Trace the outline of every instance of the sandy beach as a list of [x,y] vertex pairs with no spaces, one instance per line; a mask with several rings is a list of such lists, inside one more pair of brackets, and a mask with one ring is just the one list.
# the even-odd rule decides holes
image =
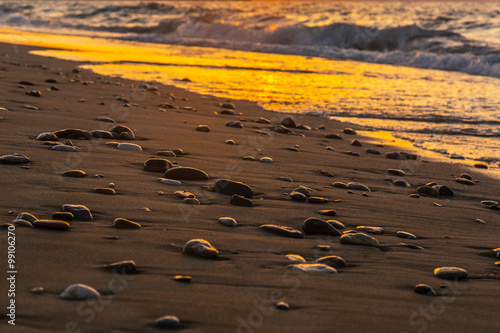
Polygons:
[[[159,332],[154,320],[166,315],[179,317],[178,329],[189,332],[500,332],[498,309],[500,293],[500,270],[493,249],[500,247],[498,205],[480,202],[500,200],[499,181],[488,171],[461,164],[437,162],[420,156],[416,159],[388,159],[386,153],[411,151],[356,134],[344,133],[345,124],[319,117],[292,115],[295,122],[311,129],[277,127],[287,115],[265,111],[254,103],[199,95],[172,86],[101,76],[77,67],[82,64],[28,54],[37,47],[0,44],[0,155],[23,154],[31,161],[21,164],[0,164],[1,199],[0,266],[8,278],[8,239],[9,225],[20,213],[29,212],[41,220],[48,220],[66,204],[85,205],[93,215],[93,221],[72,220],[67,231],[15,224],[15,297],[7,297],[10,286],[4,278],[0,291],[3,319],[0,323],[1,332]],[[135,135],[135,140],[58,138],[57,142],[75,146],[77,151],[57,151],[45,141],[36,139],[40,133],[69,129],[110,131],[116,125],[128,126]],[[181,180],[179,187],[159,182],[165,173],[145,171],[144,162],[151,158],[165,158],[175,166],[202,169],[208,176],[207,180]],[[310,217],[341,222],[346,228],[336,228],[343,235],[364,233],[380,242],[378,247],[342,243],[333,233],[306,234],[302,223]],[[231,205],[231,195],[211,191],[220,178],[250,185],[254,207]],[[336,267],[337,273],[305,272],[293,267],[302,259],[287,254],[299,255],[309,265],[326,256],[340,256],[347,263]],[[183,254],[183,246],[192,239],[204,239],[219,251],[216,260]],[[74,300],[60,299],[61,292],[74,283],[86,284],[100,292],[98,299]],[[441,279],[433,274],[438,267],[458,267],[468,271],[466,279]],[[302,238],[287,237],[259,228],[267,223],[301,230]],[[103,265],[133,259],[137,270],[131,275],[103,269]],[[292,200],[289,194],[302,186],[308,188],[311,196],[327,199],[326,203]],[[120,229],[112,226],[117,217],[140,223],[141,229]],[[450,188],[454,196],[436,195],[433,188],[418,189],[431,182]],[[191,204],[173,194],[185,190],[195,195],[200,205]],[[414,292],[418,283],[433,287],[436,297]],[[137,144],[143,151],[123,150],[108,142]],[[15,298],[15,327],[9,323],[9,302]],[[82,178],[61,176],[67,170],[83,170],[86,175]],[[236,228],[219,223],[221,216],[237,220]],[[358,226],[381,227],[384,233],[374,234]],[[455,181],[463,172],[471,176],[470,184]],[[115,195],[96,193],[95,188],[114,188]],[[182,149],[183,153],[168,157],[155,153]],[[354,184],[345,189],[342,184],[359,183],[369,188],[359,191]],[[399,231],[410,233],[417,239],[398,238]],[[177,275],[192,277],[189,283],[173,279]],[[319,210],[335,210],[336,216],[320,215]],[[289,305],[288,311],[275,307],[281,300]],[[220,113],[229,107],[234,104],[234,115]],[[111,117],[116,123],[97,121],[98,117]],[[241,128],[226,126],[230,121],[241,122]],[[208,125],[209,132],[195,130],[200,125]],[[396,180],[406,180],[407,186],[395,186]],[[272,163],[260,162],[261,157],[271,157]],[[256,121],[267,117],[269,124]],[[40,294],[31,290],[43,286]]]

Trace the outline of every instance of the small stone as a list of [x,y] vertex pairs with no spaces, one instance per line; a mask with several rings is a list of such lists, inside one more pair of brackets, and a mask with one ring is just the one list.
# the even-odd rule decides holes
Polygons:
[[75,152],[77,151],[76,147],[71,146],[62,144],[51,147],[53,148],[52,149],[52,150],[59,151],[71,152]]
[[318,264],[320,263],[312,264],[306,264],[302,263],[304,264],[299,264],[291,265],[290,268],[306,272],[314,272],[325,273],[336,274],[337,270],[334,268],[324,264]]
[[83,178],[87,175],[86,174],[84,171],[80,170],[67,170],[62,173],[62,176],[65,177]]
[[224,109],[220,111],[219,110],[219,114],[230,115],[235,115],[235,111],[230,109]]
[[359,153],[350,151],[345,151],[344,154],[352,156],[360,157]]
[[172,168],[166,171],[165,176],[167,178],[169,178],[179,180],[208,180],[209,178],[208,174],[205,172],[199,169],[187,167],[178,167],[176,168]]
[[476,219],[475,222],[481,224],[486,224],[486,222],[484,220],[480,219]]
[[278,179],[282,181],[289,182],[293,182],[293,179],[289,177],[279,177]]
[[69,212],[73,214],[75,219],[77,220],[92,221],[93,217],[89,209],[86,207],[82,205],[76,205],[66,204],[62,206],[61,211],[64,212]]
[[471,180],[464,178],[459,178],[461,177],[457,178],[456,177],[456,182],[466,185],[474,185],[474,182]]
[[397,180],[392,183],[396,186],[403,187],[411,187],[411,183],[410,185],[407,181],[403,180]]
[[251,200],[239,195],[235,194],[236,195],[233,195],[230,202],[232,205],[239,206],[250,207],[254,207],[254,203]]
[[319,214],[327,216],[336,216],[337,212],[334,210],[321,210],[317,212],[319,213]]
[[281,122],[282,125],[288,128],[296,128],[296,124],[293,118],[289,116],[284,118],[283,119]]
[[236,145],[236,142],[234,140],[230,139],[228,140],[227,141],[226,139],[225,144],[233,145]]
[[362,191],[371,192],[370,188],[369,188],[365,185],[361,184],[357,182],[351,182],[347,184],[347,187],[348,189]]
[[411,194],[410,197],[413,198],[420,198],[420,195],[418,194]]
[[183,248],[183,253],[189,255],[198,257],[206,259],[216,259],[219,253],[217,249],[211,245],[208,241],[201,239],[192,239],[185,244]]
[[459,177],[457,178],[464,178],[462,179],[472,180],[472,176],[466,173],[461,173]]
[[475,162],[474,167],[482,169],[488,169],[488,166],[485,164],[480,163],[476,163]]
[[500,204],[496,201],[490,200],[485,200],[481,201],[481,204],[489,206],[494,205],[492,206],[497,206]]
[[236,227],[237,225],[237,223],[235,219],[230,217],[223,217],[219,218],[219,223],[226,226],[232,227]]
[[336,220],[327,220],[326,222],[334,227],[334,228],[339,229],[345,229],[345,225],[342,223]]
[[133,140],[135,139],[135,135],[134,133],[129,127],[121,125],[118,125],[113,127],[110,131],[116,139],[125,140]]
[[335,151],[335,148],[328,146],[324,149],[331,151]]
[[226,122],[225,126],[227,127],[238,128],[242,128],[244,127],[242,123],[239,121],[229,121],[227,122]]
[[16,220],[24,220],[28,221],[32,223],[38,220],[34,215],[26,212],[21,212],[23,213],[18,214],[16,218]]
[[430,296],[437,296],[436,292],[433,289],[433,288],[428,285],[424,284],[419,284],[417,285],[416,285],[414,290],[415,292],[416,293],[425,295]]
[[294,188],[293,192],[298,192],[303,194],[307,197],[310,197],[311,195],[310,191],[308,191],[310,190],[304,187],[300,187],[295,189]]
[[403,247],[404,247],[417,250],[422,250],[423,248],[423,247],[418,245],[407,243],[402,242],[398,244],[402,246]]
[[199,125],[196,129],[196,131],[203,132],[210,132],[210,128],[206,125]]
[[335,188],[339,188],[346,189],[348,188],[348,185],[344,183],[340,182],[335,182],[331,185]]
[[187,283],[191,282],[192,278],[191,276],[177,275],[173,278],[175,281]]
[[352,146],[361,147],[362,147],[362,146],[361,142],[357,140],[353,140],[351,143]]
[[297,124],[296,128],[298,129],[305,130],[309,131],[313,129],[309,126],[302,124]]
[[112,133],[108,131],[100,130],[94,130],[90,132],[93,138],[100,139],[113,139],[114,137]]
[[385,157],[389,159],[400,160],[406,160],[406,157],[404,155],[397,152],[388,152],[390,153],[386,153]]
[[142,147],[136,144],[128,143],[119,143],[116,148],[121,150],[134,151],[142,151]]
[[160,182],[167,185],[176,186],[180,186],[183,184],[179,181],[170,179],[160,178]]
[[417,189],[417,192],[420,194],[433,197],[437,197],[439,195],[439,191],[435,188],[430,186],[424,185],[426,186],[422,186]]
[[255,121],[258,123],[266,124],[270,124],[272,122],[269,119],[261,117],[260,117]]
[[45,141],[57,141],[58,137],[51,132],[42,132],[44,133],[40,133],[36,138],[36,140]]
[[340,135],[336,134],[326,134],[325,137],[326,138],[330,139],[343,140],[343,139]]
[[262,157],[260,160],[261,163],[273,163],[273,162],[272,158],[268,157]]
[[213,187],[214,192],[220,193],[228,195],[234,195],[236,194],[250,199],[253,195],[253,189],[249,186],[243,183],[224,179],[216,181]]
[[406,176],[406,174],[403,170],[397,169],[387,169],[387,173],[390,174],[398,176]]
[[377,150],[373,148],[369,148],[366,150],[366,154],[367,153],[375,155],[380,155],[380,151]]
[[123,229],[140,229],[141,227],[141,225],[139,223],[133,222],[129,220],[122,218],[116,218],[113,222],[112,226],[116,228]]
[[296,191],[292,191],[290,194],[290,198],[294,201],[305,201],[307,200],[307,196],[302,193]]
[[133,274],[137,272],[137,268],[135,262],[131,260],[125,260],[127,261],[122,261],[109,264],[102,266],[106,270],[113,271],[120,274]]
[[95,289],[87,285],[77,283],[69,286],[65,289],[63,293],[59,295],[60,298],[70,300],[81,300],[94,299],[100,297],[99,292]]
[[235,109],[235,105],[234,104],[229,102],[224,102],[226,103],[222,103],[221,106],[222,108],[234,110]]
[[115,123],[117,122],[113,119],[109,117],[101,116],[102,117],[97,117],[96,120],[98,121],[111,123]]
[[58,138],[73,139],[80,139],[91,140],[92,136],[90,132],[82,129],[66,128],[68,129],[59,130],[52,133]]
[[24,227],[33,228],[33,227],[32,223],[26,220],[22,219],[17,219],[12,221],[12,225],[16,226],[17,227]]
[[352,234],[345,234],[340,237],[340,243],[342,244],[361,245],[368,246],[379,247],[379,241],[374,238],[370,236],[363,233],[356,233]]
[[307,199],[309,203],[318,204],[325,204],[329,202],[329,200],[325,198],[319,197],[314,197],[312,196]]
[[333,177],[331,178],[336,177],[333,174],[327,171],[322,170],[318,170],[316,171],[319,175],[327,177]]
[[26,96],[27,95],[35,97],[41,97],[41,92],[36,90],[33,90],[26,92]]
[[172,163],[169,161],[165,159],[159,158],[150,158],[144,162],[144,169],[145,171],[154,172],[165,172],[169,169],[172,168]]
[[434,271],[434,275],[439,278],[449,280],[462,279],[466,278],[468,273],[465,269],[457,267],[439,267],[441,268],[436,268]]
[[355,130],[351,128],[345,128],[343,131],[344,134],[355,135],[357,134]]
[[382,234],[384,233],[384,229],[380,227],[362,226],[358,226],[356,229],[360,231],[369,233],[374,234]]
[[95,188],[94,187],[93,192],[99,194],[111,195],[115,195],[116,193],[116,191],[114,189],[110,188]]
[[500,248],[497,248],[492,250],[496,257],[496,258],[500,259]]
[[332,248],[330,246],[326,245],[318,245],[314,248],[316,248],[322,251],[328,251]]
[[106,142],[105,144],[108,146],[114,147],[116,148],[120,143],[121,142]]
[[402,231],[398,231],[396,234],[396,236],[400,238],[411,239],[416,239],[417,237],[413,234],[406,232]]
[[177,155],[172,151],[158,151],[154,154],[160,156],[172,157],[176,157]]
[[70,226],[68,222],[56,220],[38,220],[34,222],[33,221],[33,226],[38,227],[47,228],[45,229],[62,230],[68,230]]
[[306,261],[302,256],[294,254],[287,254],[285,257],[289,260],[291,261],[305,263]]
[[242,158],[245,160],[251,161],[255,161],[255,158],[251,156],[246,156]]
[[115,186],[115,184],[113,183],[109,183],[108,186],[110,188],[114,188]]
[[432,187],[435,188],[440,196],[445,196],[452,197],[454,196],[454,192],[448,187],[444,185],[436,185]]
[[52,219],[56,220],[60,220],[64,221],[69,222],[73,221],[74,217],[74,216],[72,213],[68,212],[57,212],[52,214]]
[[313,235],[317,234],[335,236],[340,236],[341,234],[335,227],[323,220],[311,217],[305,220],[302,225],[302,228],[306,234]]
[[183,203],[187,204],[196,205],[201,205],[200,201],[196,198],[184,198],[183,201]]
[[332,255],[328,256],[322,257],[316,260],[317,263],[323,264],[327,265],[331,267],[338,268],[345,267],[346,265],[346,263],[344,259],[338,256]]
[[303,236],[302,232],[296,229],[287,226],[283,226],[271,224],[264,224],[259,227],[260,229],[276,234],[287,237],[294,238],[302,238]]
[[5,164],[21,164],[28,163],[31,161],[30,160],[27,156],[20,154],[13,154],[11,155],[4,155],[0,157],[0,163]]
[[283,301],[279,301],[281,302],[278,302],[275,306],[277,309],[282,310],[289,310],[290,307],[289,304]]
[[45,291],[44,287],[35,287],[33,288],[29,291],[33,294],[40,294],[44,292]]

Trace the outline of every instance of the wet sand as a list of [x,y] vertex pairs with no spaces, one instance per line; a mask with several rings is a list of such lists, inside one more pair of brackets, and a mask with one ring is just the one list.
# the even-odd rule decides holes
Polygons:
[[[68,232],[16,226],[16,327],[9,325],[5,316],[0,323],[2,332],[157,332],[154,319],[166,315],[178,316],[183,332],[332,332],[382,331],[387,332],[491,332],[500,330],[497,307],[500,294],[500,269],[491,250],[499,247],[500,211],[486,208],[480,201],[500,199],[499,181],[473,167],[425,160],[395,160],[384,157],[387,152],[406,150],[386,145],[378,148],[371,138],[342,133],[346,125],[323,118],[293,115],[296,122],[310,126],[312,130],[292,129],[303,136],[282,134],[271,129],[287,115],[268,112],[250,102],[234,101],[236,115],[219,114],[226,100],[199,95],[169,86],[136,82],[101,76],[86,71],[72,72],[79,64],[27,54],[36,47],[0,45],[0,108],[0,144],[0,155],[25,154],[32,162],[20,165],[0,164],[0,214],[2,223],[10,223],[20,212],[28,212],[40,219],[48,219],[65,204],[84,204],[93,213],[93,221],[71,221]],[[308,217],[340,220],[346,227],[341,233],[363,226],[383,227],[385,233],[372,236],[380,242],[379,247],[340,244],[338,236],[306,235],[302,238],[287,238],[257,228],[263,224],[275,224],[299,229]],[[69,128],[110,130],[115,125],[129,126],[137,137],[132,142],[113,139],[71,140],[78,152],[55,151],[36,138],[38,134]],[[182,149],[186,155],[165,158],[180,166],[202,169],[211,179],[198,181],[181,180],[181,187],[159,183],[164,174],[144,171],[143,163],[161,150]],[[348,263],[335,274],[297,272],[286,254],[298,254],[311,263],[322,256],[338,255]],[[252,186],[254,207],[231,206],[231,196],[207,191],[218,179],[230,179]],[[220,252],[216,260],[202,259],[182,254],[184,244],[195,237],[207,240]],[[103,296],[94,301],[69,301],[58,298],[65,288],[77,282],[96,288]],[[452,188],[454,197],[409,197],[429,181]],[[434,268],[451,265],[468,270],[467,279],[449,282],[433,275]],[[328,199],[326,204],[291,201],[288,193],[302,185],[313,189],[312,195]],[[118,275],[102,269],[101,265],[131,259],[137,264],[138,274]],[[112,228],[113,219],[122,217],[141,224],[138,230]],[[180,189],[194,193],[202,205],[188,205],[173,194]],[[369,187],[371,192],[332,187],[333,182],[359,182]],[[7,272],[7,229],[1,229],[1,268]],[[112,141],[140,144],[142,152],[120,150],[105,143]],[[413,292],[419,283],[430,285],[440,296],[432,297]],[[106,187],[113,182],[116,195],[94,194],[93,188]],[[87,172],[84,178],[61,177],[61,172],[78,169]],[[471,175],[475,185],[465,185],[454,181],[463,172]],[[1,283],[2,313],[6,313],[8,284]],[[239,224],[234,228],[219,224],[219,217],[233,217]],[[414,241],[397,237],[398,230],[416,234]],[[412,187],[396,187],[389,180],[405,179]],[[406,171],[404,178],[386,173],[387,168]],[[290,310],[278,310],[274,305],[281,300],[290,304]],[[321,216],[318,210],[335,209],[336,217]],[[188,275],[193,278],[188,284],[173,279],[177,275]],[[243,128],[226,127],[226,121],[243,121]],[[112,117],[118,124],[96,121],[97,117]],[[401,242],[419,245],[423,250],[400,246]],[[260,116],[270,119],[272,124],[255,123]],[[339,134],[344,140],[327,139],[326,134]],[[380,156],[366,153],[368,147],[381,151]],[[25,94],[31,90],[41,91],[41,98]],[[195,131],[199,125],[208,125],[210,132]],[[44,287],[44,293],[32,294],[31,288]],[[258,162],[263,156],[272,157],[273,163]],[[355,138],[361,142],[362,148],[350,145]],[[317,249],[318,244],[331,246],[327,251]],[[256,161],[243,160],[246,155],[256,157]],[[282,181],[279,177],[290,177],[294,182]],[[318,170],[329,172],[335,177],[327,177]],[[29,80],[34,86],[18,83]],[[237,145],[225,144],[231,138]],[[165,107],[166,102],[179,109]],[[348,150],[360,156],[344,154]]]

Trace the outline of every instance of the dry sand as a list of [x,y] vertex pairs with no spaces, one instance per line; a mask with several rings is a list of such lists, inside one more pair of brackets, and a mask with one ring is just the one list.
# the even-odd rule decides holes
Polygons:
[[[297,122],[313,127],[311,131],[295,130],[306,137],[278,134],[267,129],[272,126],[254,122],[264,116],[277,125],[285,115],[268,112],[247,101],[234,101],[238,115],[219,115],[221,100],[158,84],[158,92],[137,88],[144,83],[99,76],[86,71],[71,72],[79,64],[29,55],[31,47],[0,45],[0,106],[9,109],[0,111],[0,155],[23,153],[31,159],[28,170],[18,165],[0,165],[0,222],[9,223],[22,211],[47,220],[65,204],[82,204],[92,210],[94,221],[73,221],[68,232],[16,227],[16,327],[9,325],[5,316],[8,299],[6,279],[1,285],[1,332],[156,332],[155,319],[164,315],[178,315],[184,332],[499,332],[500,271],[490,250],[499,247],[500,212],[488,209],[479,201],[500,199],[499,181],[469,166],[428,161],[401,161],[384,158],[385,153],[399,149],[389,146],[377,147],[366,137],[343,134],[344,124],[317,117],[293,116]],[[307,217],[325,218],[316,212],[321,209],[336,209],[337,219],[350,231],[361,225],[384,227],[385,234],[373,236],[380,241],[380,248],[340,244],[339,237],[306,235],[301,239],[282,237],[259,229],[258,225],[272,223],[299,229]],[[134,130],[143,152],[121,151],[105,144],[108,140],[73,140],[80,152],[53,151],[35,138],[39,133],[67,128],[108,129],[114,125],[94,120],[105,115]],[[180,165],[202,169],[212,178],[206,181],[183,181],[179,188],[159,183],[162,174],[143,171],[143,163],[157,151],[182,148],[187,155],[167,159]],[[309,263],[324,255],[340,255],[348,264],[336,274],[298,273],[290,268],[286,254],[301,254]],[[220,177],[243,182],[253,187],[255,208],[230,206],[230,196],[206,191]],[[192,238],[204,238],[221,252],[217,260],[200,259],[182,254],[182,246]],[[57,296],[72,283],[88,284],[106,295],[96,301],[66,301]],[[431,181],[448,186],[455,191],[455,197],[410,197],[417,187]],[[315,189],[313,195],[329,199],[329,204],[315,204],[291,201],[287,194],[301,185]],[[119,277],[99,268],[104,264],[123,260],[135,260],[140,273]],[[442,280],[433,275],[434,268],[443,266],[459,266],[469,271],[469,278],[458,282]],[[362,192],[330,187],[331,183],[355,181],[367,185],[373,191],[364,196]],[[195,193],[203,205],[189,206],[172,194],[179,189]],[[119,216],[142,224],[141,230],[121,230],[110,227]],[[0,229],[0,268],[7,272],[7,229]],[[445,296],[431,297],[413,292],[418,283],[426,283]],[[454,181],[461,172],[471,173],[476,185],[467,187]],[[61,172],[73,169],[85,170],[86,178],[61,178]],[[92,193],[95,187],[105,187],[114,182],[117,196]],[[234,217],[240,226],[232,228],[217,223],[221,216]],[[272,164],[242,160],[247,155],[273,158]],[[385,178],[406,179],[412,188],[392,186]],[[404,178],[385,174],[388,168],[402,169],[410,174]],[[226,121],[246,119],[243,129],[225,127]],[[401,230],[416,234],[417,240],[405,240],[395,236]],[[174,275],[191,275],[191,283],[173,281]],[[275,309],[274,304],[281,300],[290,304],[289,311]],[[402,241],[424,247],[420,251],[397,245]],[[339,133],[345,140],[325,139],[326,133]],[[159,112],[164,101],[180,107]],[[209,125],[210,133],[194,131],[199,124]],[[28,90],[41,90],[42,98],[25,95]],[[366,148],[377,148],[382,155],[366,154]],[[128,98],[131,107],[123,107],[118,97]],[[19,81],[30,81],[36,85],[19,88]],[[334,178],[317,174],[317,169],[331,172]],[[46,291],[35,295],[29,290],[42,286]],[[363,148],[349,145],[354,138],[362,142]],[[330,251],[319,251],[316,245],[329,245]],[[359,157],[343,154],[347,150],[359,153]],[[284,182],[278,177],[291,177],[295,182]],[[25,105],[37,106],[39,111],[25,109]],[[285,149],[299,144],[299,152]],[[269,132],[267,136],[255,132],[261,129]],[[56,79],[58,83],[45,83],[45,79]],[[224,144],[230,138],[239,145]],[[55,84],[60,91],[46,90]],[[195,107],[196,111],[181,109],[185,106]],[[487,224],[475,223],[479,217]]]

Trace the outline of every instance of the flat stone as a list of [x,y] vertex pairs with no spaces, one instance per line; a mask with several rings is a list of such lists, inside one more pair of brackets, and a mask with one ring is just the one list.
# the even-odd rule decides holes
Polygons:
[[325,204],[329,202],[329,200],[325,198],[319,197],[314,197],[312,196],[307,199],[308,201],[308,203],[319,204]]
[[278,133],[283,134],[288,134],[293,132],[289,129],[281,125],[277,125],[275,126],[274,126],[273,130]]
[[367,187],[367,186],[357,182],[351,182],[347,184],[347,188],[353,190],[357,190],[362,191],[371,192],[370,188]]
[[203,132],[210,132],[210,128],[206,125],[199,125],[196,129],[196,131]]
[[336,134],[326,134],[325,137],[326,138],[330,139],[343,140],[343,139],[340,135]]
[[16,220],[24,220],[28,221],[32,223],[38,220],[34,215],[26,212],[21,212],[23,213],[18,214],[16,218]]
[[297,124],[296,128],[298,129],[305,130],[309,131],[313,129],[309,126],[302,124]]
[[396,236],[400,238],[411,239],[416,239],[417,237],[415,235],[408,232],[400,231],[399,230],[396,234]]
[[167,315],[156,319],[155,322],[155,326],[159,328],[166,328],[168,329],[179,328],[181,323],[179,318],[177,316]]
[[188,167],[178,167],[176,168],[172,168],[166,171],[165,176],[167,178],[169,178],[179,180],[208,180],[209,178],[208,174],[205,172],[199,169]]
[[346,265],[346,263],[344,259],[338,256],[332,255],[328,256],[325,256],[317,259],[316,262],[318,263],[327,265],[331,267],[338,268],[345,267]]
[[331,178],[336,177],[333,174],[327,171],[322,170],[318,170],[317,173],[322,176],[329,177],[333,177]]
[[227,141],[226,139],[225,144],[233,145],[236,145],[236,142],[234,140],[230,139],[228,140]]
[[260,160],[261,163],[273,163],[273,162],[272,158],[268,157],[262,157]]
[[251,200],[239,195],[235,194],[236,195],[233,195],[230,202],[232,205],[239,206],[250,207],[254,207],[254,203]]
[[298,192],[304,194],[306,197],[310,197],[311,195],[310,190],[304,187],[301,187],[294,189],[293,192]]
[[44,133],[40,133],[36,138],[36,140],[45,141],[57,141],[58,137],[56,135],[51,132],[42,132]]
[[99,188],[95,188],[94,187],[93,192],[99,194],[111,195],[115,195],[116,193],[116,191],[112,188],[107,188],[101,187]]
[[290,306],[289,304],[283,301],[279,301],[281,302],[278,302],[275,306],[277,309],[282,310],[289,310]]
[[457,267],[439,267],[434,270],[434,275],[439,278],[449,280],[462,279],[466,278],[468,273],[465,269]]
[[300,192],[294,191],[292,191],[289,195],[292,200],[295,201],[305,201],[307,200],[307,196]]
[[339,229],[345,229],[345,225],[342,223],[336,220],[327,220],[326,222],[334,227],[334,228]]
[[461,173],[458,178],[464,178],[462,179],[472,180],[472,176],[466,173]]
[[111,132],[103,130],[92,130],[90,132],[93,138],[100,139],[113,139],[114,137],[114,136]]
[[302,228],[306,234],[312,235],[317,234],[335,236],[340,236],[341,234],[335,227],[323,220],[315,218],[308,218],[302,223]]
[[80,170],[66,170],[68,171],[64,171],[61,175],[65,177],[83,178],[87,175],[86,174],[84,171]]
[[144,162],[144,169],[145,171],[154,172],[164,172],[171,168],[172,168],[172,163],[169,161],[165,159],[159,158],[150,158]]
[[113,271],[120,274],[132,274],[137,272],[137,268],[135,262],[132,260],[125,260],[127,261],[122,261],[109,264],[103,265],[103,268],[106,270]]
[[187,191],[177,191],[173,193],[175,194],[174,195],[181,199],[189,198],[193,198],[197,197],[192,193]]
[[177,155],[172,151],[158,151],[154,154],[160,156],[173,157],[177,157]]
[[201,239],[192,239],[185,244],[183,248],[183,253],[189,255],[206,259],[216,259],[219,253],[217,249],[211,245],[208,241]]
[[302,256],[294,254],[288,254],[285,256],[288,260],[296,262],[305,263],[306,261]]
[[111,123],[115,123],[117,122],[113,119],[109,117],[108,117],[100,116],[102,117],[97,117],[96,120],[98,121]]
[[283,118],[281,122],[282,125],[289,128],[296,128],[296,124],[293,118],[294,117],[289,116],[284,118]]
[[325,273],[336,274],[337,270],[334,268],[327,265],[318,263],[314,264],[303,264],[305,263],[301,264],[290,265],[291,268],[294,269],[306,272],[312,272]]
[[121,143],[116,146],[117,149],[131,151],[142,151],[142,147],[136,144],[128,143]]
[[403,170],[397,169],[387,169],[386,173],[398,176],[406,176],[406,174]]
[[357,134],[355,130],[351,128],[345,128],[343,131],[344,134],[355,135]]
[[116,139],[125,140],[135,140],[135,135],[133,131],[128,127],[123,125],[118,125],[113,127],[110,131]]
[[474,185],[474,182],[471,180],[464,178],[459,178],[461,177],[457,178],[456,177],[456,182],[466,185]]
[[332,217],[337,215],[337,212],[334,210],[328,209],[330,210],[322,210],[318,211],[318,214],[328,216],[332,216]]
[[52,133],[58,138],[75,139],[80,139],[91,140],[92,136],[90,132],[82,129],[66,128],[68,129],[59,130]]
[[384,229],[380,227],[364,226],[359,226],[355,228],[360,231],[369,233],[374,234],[382,234],[384,233]]
[[294,238],[302,238],[303,236],[302,232],[296,229],[287,226],[283,226],[271,224],[264,224],[259,227],[260,229],[276,234],[287,237]]
[[230,109],[234,110],[235,109],[235,105],[233,103],[229,102],[224,102],[226,103],[222,103],[221,106],[221,107],[226,109]]
[[74,220],[74,216],[72,213],[68,212],[56,212],[52,214],[52,219],[56,220],[60,220],[68,222],[70,222]]
[[293,182],[293,179],[289,177],[279,177],[278,179],[282,181],[289,182]]
[[252,156],[246,156],[242,158],[244,159],[242,160],[255,161],[255,158]]
[[363,233],[356,233],[352,234],[345,234],[340,237],[340,243],[343,244],[359,245],[368,246],[379,247],[379,241],[374,238],[370,236]]
[[217,180],[213,187],[214,192],[228,195],[232,195],[236,194],[250,199],[253,195],[253,189],[249,186],[243,183],[225,179]]
[[105,144],[108,146],[114,147],[116,148],[120,143],[121,142],[117,142],[113,141],[114,142],[106,142]]
[[424,249],[423,247],[418,245],[407,243],[402,242],[398,244],[400,245],[400,246],[416,250],[420,250]]
[[27,156],[20,154],[13,154],[11,155],[4,155],[0,157],[0,163],[5,164],[23,164],[28,163],[31,161],[30,160]]
[[266,124],[270,124],[272,122],[268,119],[263,117],[259,117],[256,121],[258,123]]
[[61,211],[64,212],[69,212],[73,214],[75,219],[77,220],[92,221],[93,217],[89,209],[83,205],[78,205],[66,204],[62,206]]
[[425,185],[418,188],[417,191],[420,194],[422,194],[427,196],[436,197],[439,195],[439,191],[435,188],[430,186]]
[[16,219],[11,222],[12,224],[13,225],[17,227],[24,227],[33,228],[33,224],[30,222],[26,220],[22,219]]
[[160,178],[160,182],[167,185],[176,186],[180,186],[183,184],[179,181],[170,179]]
[[401,187],[411,187],[411,183],[410,185],[407,181],[403,180],[397,180],[393,182],[393,185]]
[[237,223],[235,219],[230,217],[223,217],[219,218],[219,223],[226,226],[232,227],[236,227],[237,225]]
[[201,205],[200,201],[196,198],[184,198],[183,201],[184,204],[199,205]]
[[389,152],[387,153],[386,153],[385,157],[389,159],[400,160],[406,160],[406,157],[402,154],[398,152]]
[[499,202],[491,200],[484,200],[480,202],[482,203],[481,204],[489,206],[494,205],[494,206],[498,206],[499,204]]
[[347,184],[340,182],[335,182],[331,185],[335,188],[339,188],[346,189],[348,188]]
[[59,295],[60,298],[68,300],[81,300],[94,299],[100,297],[100,293],[95,289],[87,285],[78,283],[69,286],[64,290],[62,294]]
[[242,123],[239,121],[229,121],[227,122],[226,122],[225,126],[227,127],[238,128],[242,128],[244,127]]
[[482,169],[488,169],[488,165],[481,163],[476,163],[475,162],[474,167]]
[[60,230],[68,230],[70,226],[68,222],[56,220],[35,220],[37,221],[33,222],[33,226],[38,227],[49,229]]
[[235,111],[230,109],[224,109],[220,111],[219,110],[219,114],[230,115],[235,115]]
[[140,229],[141,227],[142,226],[138,223],[122,218],[116,218],[113,222],[112,226],[116,228],[123,229]]
[[59,151],[72,152],[76,152],[77,150],[77,148],[72,146],[61,144],[60,145],[56,145],[52,147],[52,150]]
[[428,285],[424,284],[419,284],[417,285],[416,285],[414,290],[415,292],[416,293],[425,295],[430,296],[437,296],[437,294],[434,290],[433,288]]
[[373,148],[369,148],[366,150],[366,154],[367,153],[375,155],[380,155],[380,151],[377,150]]
[[177,275],[175,276],[174,276],[173,280],[175,281],[187,283],[191,282],[192,278],[191,276]]

